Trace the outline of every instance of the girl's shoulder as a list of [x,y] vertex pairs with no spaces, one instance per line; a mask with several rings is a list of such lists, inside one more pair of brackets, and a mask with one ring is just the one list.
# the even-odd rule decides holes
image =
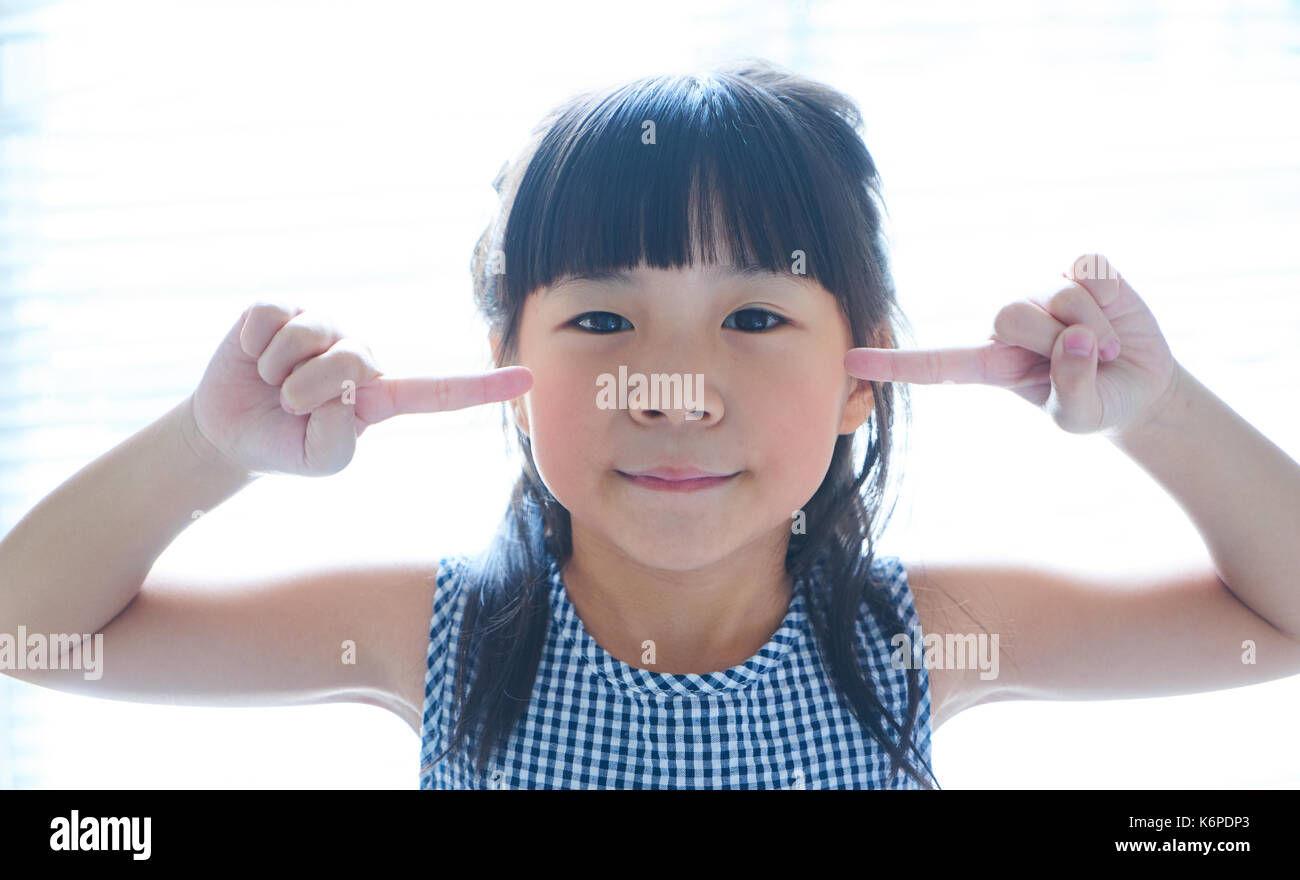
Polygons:
[[874,551],[871,558],[868,575],[861,587],[860,623],[867,628],[866,638],[870,641],[879,641],[883,636],[882,627],[893,628],[900,624],[909,635],[921,624],[917,605],[906,565],[899,556]]
[[459,594],[466,574],[473,562],[473,557],[466,553],[451,553],[438,556],[436,562],[436,587],[439,593],[443,592]]
[[393,590],[379,599],[389,608],[385,611],[392,623],[388,629],[393,640],[389,651],[394,657],[396,684],[405,712],[403,716],[418,734],[425,700],[425,687],[430,645],[441,643],[437,636],[439,629],[446,630],[460,604],[464,574],[472,558],[465,554],[443,554],[406,565],[411,575],[401,590]]
[[899,556],[876,553],[873,557],[870,568],[872,577],[871,589],[884,589],[886,595],[900,615],[905,618],[914,618],[916,614],[915,600],[906,565]]
[[[964,585],[970,584],[975,571],[974,567],[948,562],[933,565],[916,557],[878,556],[871,567],[885,586],[912,640],[911,647],[923,653],[928,650],[924,643],[926,635],[977,631],[974,620],[985,616],[972,610],[976,598]],[[973,677],[980,670],[957,668],[924,662],[930,691],[931,727],[935,729],[959,712],[984,698],[985,682]],[[980,608],[987,607],[985,603],[975,603]]]

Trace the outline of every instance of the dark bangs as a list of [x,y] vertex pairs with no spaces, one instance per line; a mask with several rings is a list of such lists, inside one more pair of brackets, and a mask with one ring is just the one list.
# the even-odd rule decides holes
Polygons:
[[504,273],[492,276],[503,287],[492,300],[518,303],[537,288],[571,276],[588,276],[645,266],[666,269],[713,263],[803,274],[843,298],[856,281],[874,280],[876,244],[855,238],[856,231],[877,226],[875,199],[864,199],[863,184],[877,179],[870,157],[852,130],[858,125],[856,108],[800,101],[798,95],[772,94],[748,78],[723,72],[704,75],[661,76],[640,80],[571,104],[544,133],[519,183],[501,246]]

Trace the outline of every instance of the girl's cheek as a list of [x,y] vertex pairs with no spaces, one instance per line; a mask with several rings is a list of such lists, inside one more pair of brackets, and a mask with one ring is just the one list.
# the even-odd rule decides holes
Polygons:
[[760,423],[766,427],[757,434],[763,446],[763,456],[775,473],[781,474],[783,480],[803,484],[812,481],[814,490],[824,475],[833,454],[837,433],[839,407],[838,386],[829,386],[813,377],[793,377],[790,381],[779,383],[770,389],[771,393],[761,398],[764,402]]
[[587,449],[591,444],[599,442],[601,434],[596,423],[601,416],[609,416],[597,410],[594,379],[589,390],[583,377],[552,371],[547,374],[547,381],[531,389],[532,443],[534,459],[550,485],[551,480],[568,482],[574,479],[597,458]]

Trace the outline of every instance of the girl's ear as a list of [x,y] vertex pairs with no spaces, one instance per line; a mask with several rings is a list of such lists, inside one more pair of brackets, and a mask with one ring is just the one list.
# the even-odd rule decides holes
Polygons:
[[[519,398],[516,398],[508,402],[515,423],[527,436],[529,433],[528,420]],[[501,339],[496,333],[489,333],[489,340],[492,352],[494,365],[500,364],[500,357]]]
[[529,425],[526,413],[519,399],[517,398],[510,401],[515,423],[524,434],[530,437]]
[[[874,410],[874,393],[870,381],[862,379],[855,379],[855,386],[847,401],[839,430],[840,434],[851,434],[865,423]],[[892,328],[887,322],[877,326],[872,337],[867,343],[867,347],[894,348],[895,344]]]
[[851,434],[867,421],[874,409],[874,392],[869,381],[861,379],[856,379],[856,384],[847,401],[838,433],[843,434]]

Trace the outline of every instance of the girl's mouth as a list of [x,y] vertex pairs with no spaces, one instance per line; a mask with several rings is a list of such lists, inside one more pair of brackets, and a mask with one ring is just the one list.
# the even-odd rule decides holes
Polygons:
[[694,492],[722,485],[735,478],[739,473],[718,477],[704,477],[676,480],[671,480],[645,475],[630,475],[620,471],[615,471],[631,483],[650,490],[669,492]]

